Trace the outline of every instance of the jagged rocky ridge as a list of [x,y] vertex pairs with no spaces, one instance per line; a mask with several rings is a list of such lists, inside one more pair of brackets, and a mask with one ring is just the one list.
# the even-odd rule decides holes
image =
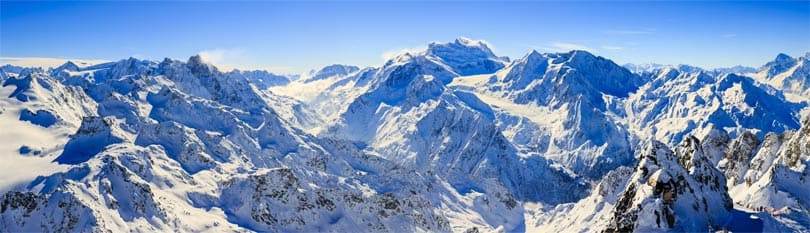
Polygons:
[[[39,155],[66,166],[64,171],[44,175],[6,193],[2,200],[0,228],[13,231],[171,230],[258,231],[465,231],[650,230],[699,231],[731,227],[752,206],[778,209],[785,214],[773,216],[758,214],[762,230],[806,230],[808,226],[806,189],[808,152],[807,121],[800,130],[799,111],[808,105],[785,96],[781,86],[771,86],[755,77],[690,69],[658,68],[635,74],[607,59],[583,51],[555,54],[532,53],[513,61],[494,55],[486,43],[463,38],[449,43],[431,43],[424,52],[400,54],[379,67],[330,66],[297,80],[260,71],[221,71],[196,56],[184,62],[169,59],[159,62],[130,59],[90,66],[71,63],[49,70],[3,66],[0,75],[13,103],[27,102],[19,118],[48,129],[70,132],[65,144]],[[774,70],[772,77],[794,76],[779,73],[800,69]]]

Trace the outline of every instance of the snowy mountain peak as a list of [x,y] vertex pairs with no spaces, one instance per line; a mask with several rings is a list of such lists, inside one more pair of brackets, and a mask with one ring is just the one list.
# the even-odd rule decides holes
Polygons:
[[471,75],[489,73],[493,73],[497,70],[505,66],[505,61],[495,55],[490,49],[484,41],[477,41],[465,38],[460,38],[450,43],[430,43],[425,53],[427,56],[436,58],[442,63],[447,65],[460,75]]
[[273,86],[282,86],[287,84],[291,82],[290,77],[275,74],[267,71],[261,70],[252,70],[244,71],[236,69],[232,71],[227,73],[227,75],[232,76],[239,76],[239,78],[247,79],[255,85],[260,89],[263,90]]
[[56,71],[77,71],[81,68],[79,66],[72,61],[68,61],[63,64],[53,69]]
[[591,53],[587,51],[583,50],[573,50],[566,53],[570,55],[569,62],[582,61],[587,61],[595,59],[597,59],[597,57]]
[[218,72],[218,69],[213,65],[204,61],[204,59],[199,54],[190,57],[187,62],[187,64],[192,73],[199,75],[202,74],[210,74],[216,72]]
[[460,37],[455,40],[455,43],[462,44],[467,46],[471,46],[488,47],[488,45],[485,41],[481,40],[475,40],[465,37]]
[[204,63],[202,56],[199,54],[197,54],[190,57],[189,58],[187,62],[187,63],[191,64],[198,63]]
[[[579,82],[578,85],[585,84],[584,91],[586,95],[593,89],[602,93],[619,97],[626,97],[629,93],[633,92],[641,85],[642,81],[640,77],[630,72],[626,69],[603,57],[594,55],[586,51],[579,50],[575,50],[565,54],[557,54],[566,61],[560,64],[564,67],[559,71],[558,76],[567,76],[562,81],[573,85],[573,82]],[[566,71],[565,67],[572,68]],[[575,89],[581,87],[571,87]]]
[[783,53],[779,53],[775,58],[774,61],[777,62],[788,62],[793,60],[793,58],[792,57],[788,55]]
[[739,65],[738,65],[731,67],[719,68],[715,68],[713,71],[719,73],[733,73],[742,75],[756,72],[756,68],[745,66]]
[[663,79],[670,80],[676,78],[679,74],[680,76],[681,71],[675,68],[670,66],[666,66],[657,71],[658,75],[657,76],[658,78]]
[[770,78],[779,74],[787,71],[791,68],[796,64],[797,60],[790,56],[783,53],[779,53],[772,61],[765,64],[764,66],[760,67],[760,71],[767,71],[767,74]]
[[310,82],[338,76],[346,76],[350,74],[359,70],[359,67],[347,65],[338,64],[334,64],[322,68],[316,71],[314,70],[309,73],[309,77],[305,77],[301,80],[304,82]]
[[524,56],[513,61],[509,66],[514,66],[515,63],[523,64],[520,66],[536,66],[542,63],[546,63],[549,58],[547,54],[544,54],[539,52],[535,50],[532,50]]
[[540,57],[544,57],[544,55],[536,50],[532,49],[529,53],[522,58],[520,59],[536,59]]
[[773,61],[769,62],[758,69],[756,73],[750,75],[760,81],[780,89],[786,93],[795,101],[810,101],[810,72],[810,59],[803,57],[794,58],[784,54],[779,54]]
[[549,98],[545,93],[557,89],[562,90],[561,85],[566,86],[571,85],[570,90],[566,90],[566,94],[574,95],[579,94],[590,95],[591,89],[607,94],[617,96],[626,96],[631,92],[635,91],[641,83],[640,77],[632,73],[608,59],[596,56],[586,51],[576,50],[566,53],[541,54],[536,51],[532,51],[522,58],[515,61],[507,68],[508,72],[503,79],[505,85],[510,85],[509,89],[518,91],[523,90],[532,83],[539,84],[533,88],[544,88],[525,98],[536,99]]
[[489,56],[494,56],[494,54],[491,50],[486,42],[478,40],[475,40],[463,37],[461,37],[456,39],[452,42],[443,43],[437,42],[432,42],[428,44],[427,54],[436,54],[437,52],[441,53],[444,49],[455,49],[466,50],[470,52],[473,50],[477,50],[484,55]]
[[633,64],[629,63],[622,66],[628,69],[632,72],[637,74],[654,73],[658,72],[665,69],[674,69],[680,72],[689,73],[701,71],[705,69],[695,66],[680,64],[675,65],[669,64],[658,64],[654,63],[640,64]]

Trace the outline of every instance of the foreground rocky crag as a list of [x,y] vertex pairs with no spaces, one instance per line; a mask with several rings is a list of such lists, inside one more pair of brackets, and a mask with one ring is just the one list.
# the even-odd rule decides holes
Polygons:
[[724,178],[720,172],[712,165],[699,146],[699,142],[693,138],[688,139],[674,152],[661,143],[653,140],[641,154],[641,159],[628,183],[625,190],[620,195],[613,211],[614,215],[604,232],[657,231],[669,229],[676,231],[704,231],[722,226],[729,217],[729,212],[733,206],[732,201],[727,192]]

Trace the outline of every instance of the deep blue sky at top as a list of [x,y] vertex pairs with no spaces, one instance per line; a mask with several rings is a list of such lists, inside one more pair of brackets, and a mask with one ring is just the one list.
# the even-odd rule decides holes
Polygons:
[[116,60],[132,56],[149,59],[175,58],[180,60],[201,52],[217,63],[240,67],[265,67],[284,72],[298,72],[334,63],[375,66],[383,63],[383,55],[406,49],[423,47],[431,41],[445,42],[461,36],[488,41],[500,56],[521,57],[533,49],[544,52],[586,49],[620,63],[683,63],[709,67],[739,65],[760,66],[781,52],[800,57],[810,50],[810,2],[549,2],[523,1],[510,2],[460,1],[431,2],[421,1],[383,1],[225,2],[1,2],[0,6],[0,57],[48,57]]

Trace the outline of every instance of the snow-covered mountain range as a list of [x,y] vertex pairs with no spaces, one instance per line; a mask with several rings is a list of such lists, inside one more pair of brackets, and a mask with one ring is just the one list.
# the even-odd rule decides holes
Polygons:
[[52,69],[0,66],[0,161],[0,231],[115,231],[406,232],[420,231],[439,232],[704,231],[725,229],[735,231],[810,231],[810,71],[807,57],[792,57],[782,54],[758,69],[742,67],[708,70],[686,65],[618,65],[609,59],[583,51],[544,53],[533,51],[515,60],[495,55],[486,42],[463,38],[447,43],[430,43],[424,51],[401,53],[375,68],[335,64],[293,78],[264,71],[222,71],[195,55],[184,61],[169,59],[153,61],[132,58],[94,65],[68,63]]

